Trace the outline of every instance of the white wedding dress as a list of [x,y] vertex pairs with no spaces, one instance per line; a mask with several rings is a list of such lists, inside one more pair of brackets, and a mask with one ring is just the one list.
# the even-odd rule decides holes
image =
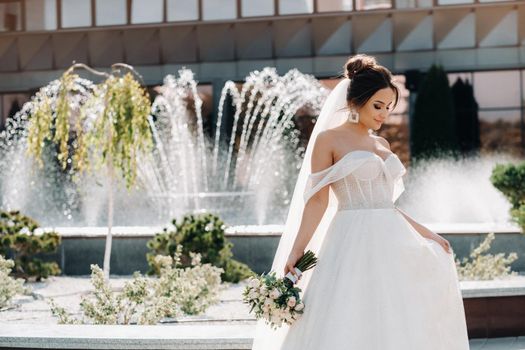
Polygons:
[[392,153],[385,159],[373,152],[355,149],[327,169],[309,175],[304,196],[305,202],[320,189],[329,184],[337,198],[338,205],[326,231],[326,235],[317,255],[319,263],[305,274],[312,274],[303,295],[305,313],[291,326],[286,325],[276,330],[262,330],[263,321],[259,320],[257,334],[267,334],[254,338],[253,349],[264,350],[464,350],[469,348],[464,308],[453,255],[433,240],[422,237],[393,205],[404,189],[402,177],[407,171],[396,154]]

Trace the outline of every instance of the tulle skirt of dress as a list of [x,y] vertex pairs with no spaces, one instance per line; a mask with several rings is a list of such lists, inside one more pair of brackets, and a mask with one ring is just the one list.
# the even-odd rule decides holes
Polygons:
[[452,253],[448,253],[435,241],[422,237],[394,207],[373,209],[355,209],[338,211],[331,222],[318,255],[318,264],[307,273],[313,273],[303,296],[305,311],[291,327],[286,325],[275,331],[277,336],[254,340],[258,343],[257,349],[274,350],[422,350],[465,350],[469,348],[464,309],[456,268]]

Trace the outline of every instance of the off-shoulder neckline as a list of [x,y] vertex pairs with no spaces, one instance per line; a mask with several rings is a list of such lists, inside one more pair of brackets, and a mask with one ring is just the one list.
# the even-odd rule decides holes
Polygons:
[[350,155],[356,153],[360,152],[370,154],[378,158],[384,164],[386,164],[388,160],[394,157],[394,155],[397,159],[397,154],[393,152],[392,152],[384,159],[376,153],[372,151],[364,150],[353,150],[348,152],[332,165],[324,169],[314,173],[312,174],[316,174],[324,172],[329,170],[336,166],[337,164],[341,162]]

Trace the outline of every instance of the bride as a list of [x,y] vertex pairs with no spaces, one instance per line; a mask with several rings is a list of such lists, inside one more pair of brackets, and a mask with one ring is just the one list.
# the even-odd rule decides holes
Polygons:
[[327,98],[311,135],[295,188],[285,226],[271,267],[278,277],[284,277],[306,250],[311,249],[319,259],[317,265],[299,277],[297,286],[303,290],[304,312],[295,323],[274,330],[261,319],[257,323],[252,350],[380,350],[464,350],[469,348],[464,308],[451,247],[448,241],[417,222],[393,204],[404,190],[402,175],[407,171],[397,155],[391,151],[388,141],[372,134],[372,130],[378,130],[398,101],[399,92],[388,69],[378,64],[373,56],[359,54],[350,58],[345,66],[346,78],[340,81]]

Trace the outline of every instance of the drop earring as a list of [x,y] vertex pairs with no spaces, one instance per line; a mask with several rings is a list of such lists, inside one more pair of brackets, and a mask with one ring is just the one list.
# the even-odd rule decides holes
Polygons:
[[350,109],[350,112],[348,114],[348,121],[354,123],[358,123],[359,121],[359,113],[353,109]]

